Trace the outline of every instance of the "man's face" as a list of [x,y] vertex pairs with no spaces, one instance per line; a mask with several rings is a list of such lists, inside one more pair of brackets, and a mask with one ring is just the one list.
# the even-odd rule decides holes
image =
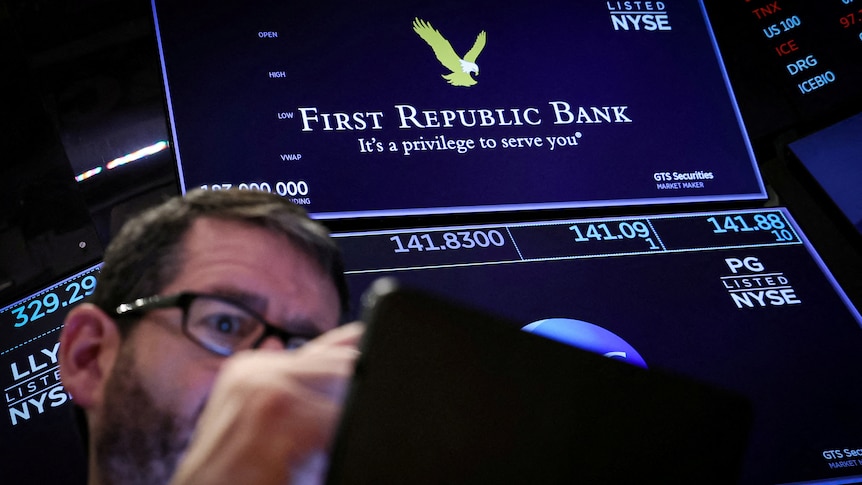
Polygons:
[[[171,308],[148,312],[123,345],[105,388],[104,406],[94,438],[102,475],[112,475],[126,483],[152,483],[140,476],[145,469],[154,483],[167,482],[186,446],[224,358],[201,347],[184,336],[181,329],[182,310]],[[340,311],[338,295],[334,285],[315,263],[293,247],[287,239],[262,229],[240,223],[207,218],[196,221],[184,239],[182,267],[178,277],[161,291],[162,296],[187,291],[222,295],[240,299],[270,322],[288,331],[302,334],[321,333],[337,326]]]

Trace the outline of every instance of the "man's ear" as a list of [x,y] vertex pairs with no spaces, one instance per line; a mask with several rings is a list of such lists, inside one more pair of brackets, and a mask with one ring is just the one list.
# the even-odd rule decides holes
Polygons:
[[66,317],[60,338],[59,361],[62,382],[66,391],[70,393],[77,404],[86,409],[102,403],[104,386],[113,366],[120,348],[121,340],[116,324],[113,319],[95,305],[84,303],[73,308]]

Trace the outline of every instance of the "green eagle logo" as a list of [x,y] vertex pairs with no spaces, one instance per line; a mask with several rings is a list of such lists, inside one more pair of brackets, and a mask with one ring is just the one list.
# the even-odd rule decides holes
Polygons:
[[471,49],[460,59],[448,40],[443,37],[438,30],[434,29],[431,24],[416,17],[413,23],[413,29],[432,49],[436,57],[445,68],[449,69],[452,73],[441,75],[450,85],[468,87],[478,83],[469,73],[479,74],[479,68],[475,61],[485,46],[486,40],[486,31],[480,31]]

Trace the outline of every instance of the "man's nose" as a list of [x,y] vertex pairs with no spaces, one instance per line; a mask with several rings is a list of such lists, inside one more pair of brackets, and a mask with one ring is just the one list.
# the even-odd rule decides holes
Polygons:
[[274,335],[270,335],[265,337],[258,347],[259,349],[280,350],[285,350],[286,346],[284,342],[278,337]]

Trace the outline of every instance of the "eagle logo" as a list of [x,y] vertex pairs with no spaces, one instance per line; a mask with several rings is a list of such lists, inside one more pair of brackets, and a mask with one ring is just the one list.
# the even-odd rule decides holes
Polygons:
[[475,61],[485,46],[486,40],[486,31],[480,31],[471,49],[460,59],[448,40],[443,37],[438,30],[434,29],[430,23],[415,17],[413,24],[413,29],[432,49],[436,57],[451,73],[442,75],[450,85],[468,87],[478,83],[469,73],[479,74],[478,66]]

